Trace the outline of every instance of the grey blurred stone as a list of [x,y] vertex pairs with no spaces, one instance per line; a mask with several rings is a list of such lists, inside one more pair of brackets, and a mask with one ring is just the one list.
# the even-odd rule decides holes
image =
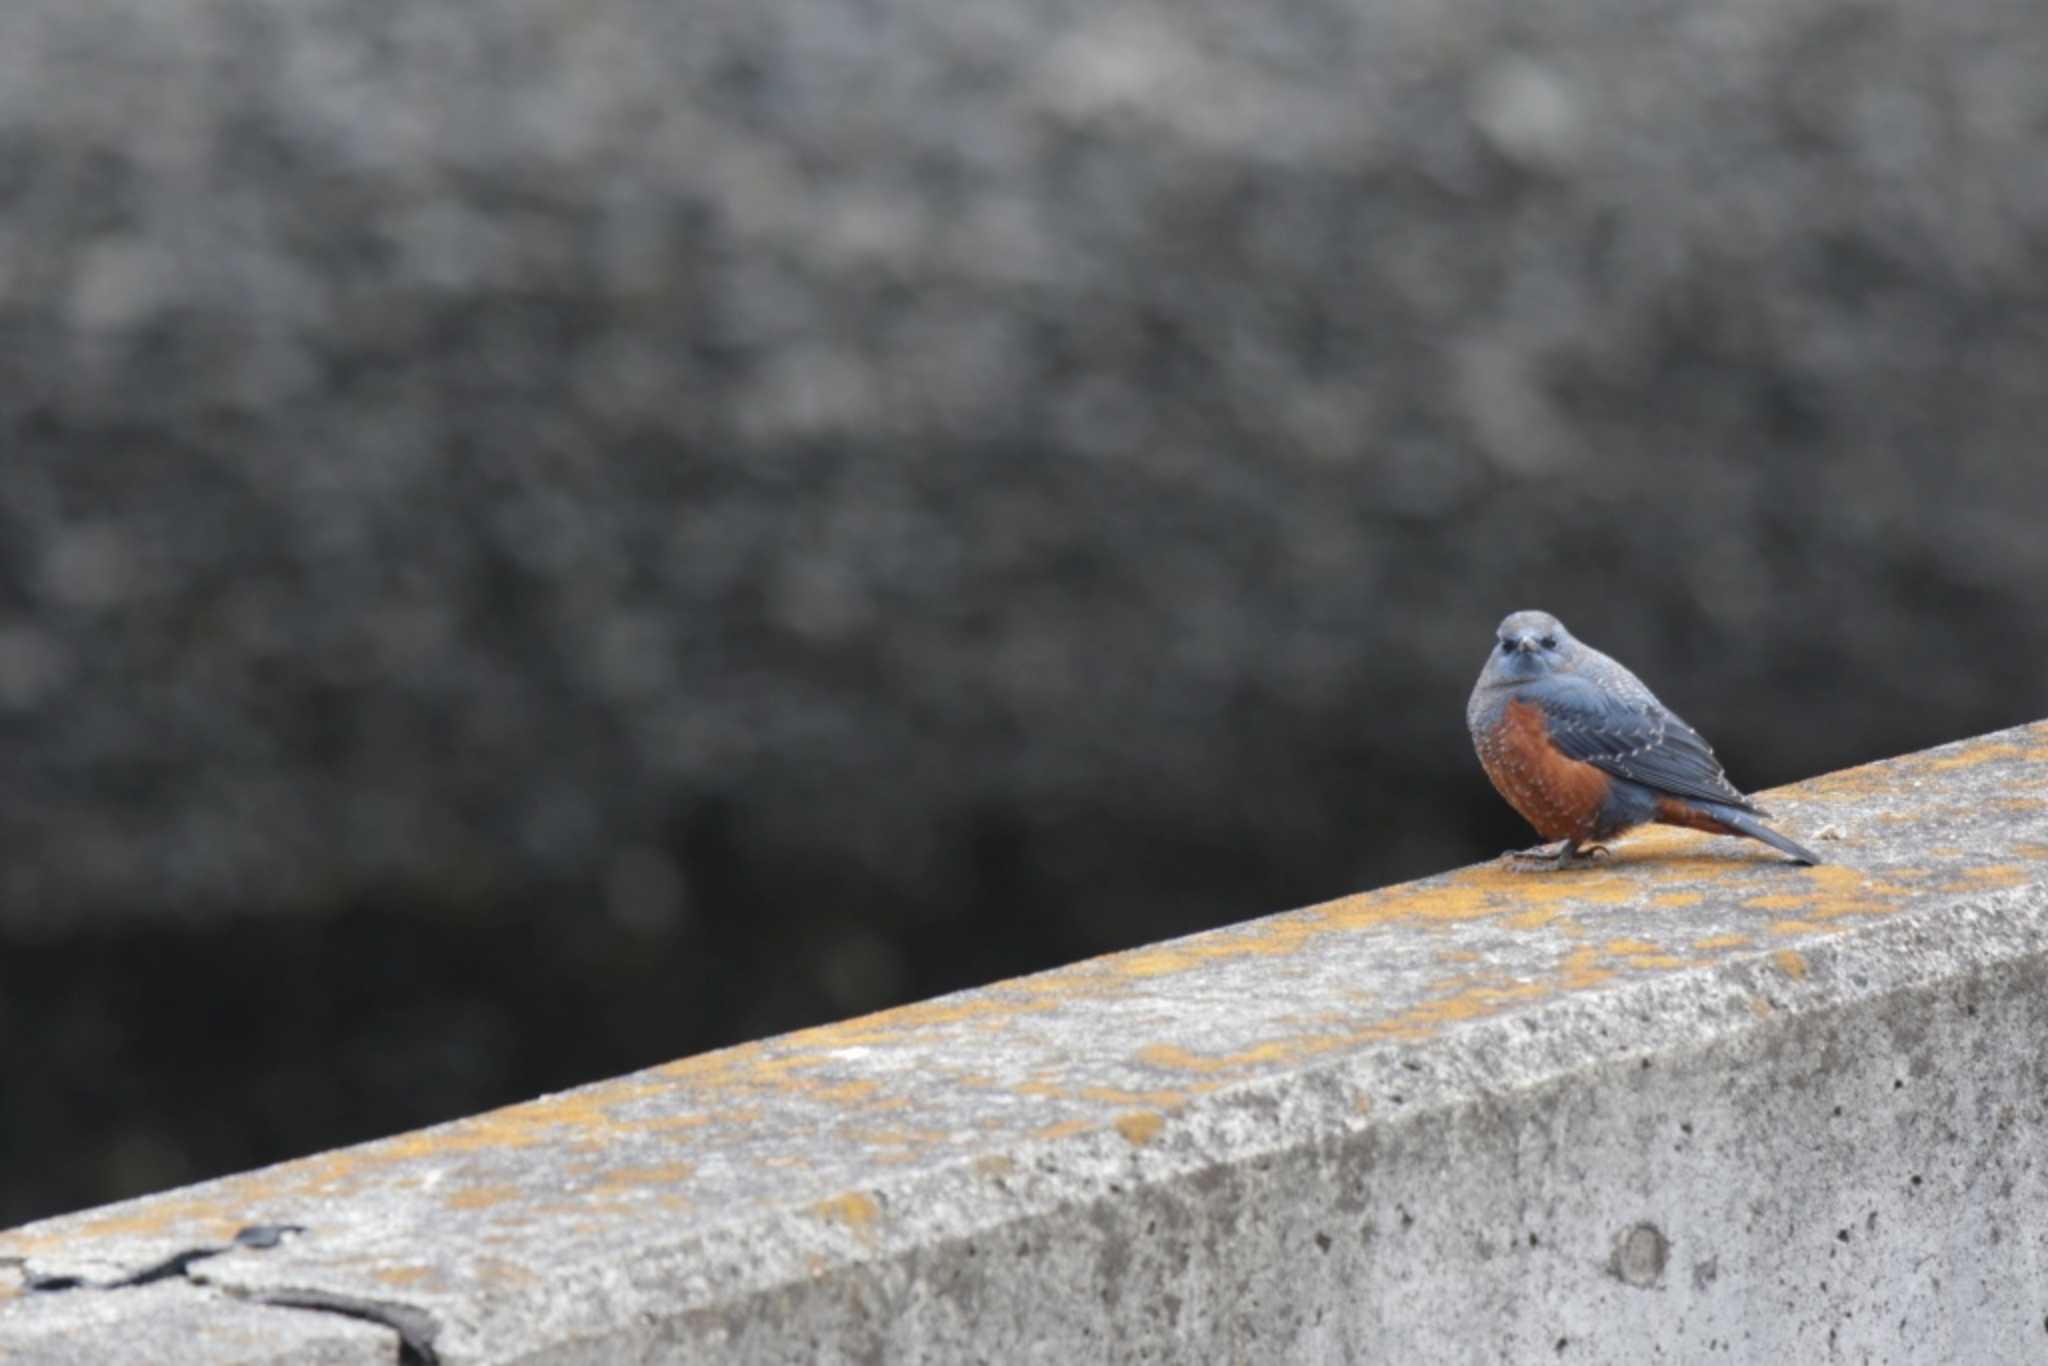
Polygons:
[[[1541,604],[1640,666],[1753,783],[2026,715],[2048,682],[2048,566],[2036,456],[2048,408],[2043,155],[2048,16],[2014,0],[1669,11],[1589,0],[1536,12],[1334,0],[1252,14],[1235,5],[888,2],[872,8],[550,0],[494,11],[328,0],[278,13],[206,0],[22,1],[0,13],[1,255],[0,702],[11,730],[0,808],[9,923],[329,908],[366,895],[463,902],[566,881],[631,920],[654,905],[625,850],[664,849],[697,906],[722,867],[754,870],[764,906],[835,885],[899,941],[925,906],[984,906],[991,848],[1061,933],[1093,945],[1459,858],[1488,799],[1462,755],[1456,702],[1500,613]],[[716,815],[719,852],[671,847]],[[1191,888],[1160,872],[1215,858]]]

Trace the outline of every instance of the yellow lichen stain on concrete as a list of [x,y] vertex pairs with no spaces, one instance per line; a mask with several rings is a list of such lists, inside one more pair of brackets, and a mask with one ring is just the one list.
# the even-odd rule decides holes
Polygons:
[[1792,949],[1782,949],[1772,955],[1772,962],[1784,975],[1796,979],[1802,979],[1806,977],[1808,969],[1804,956]]
[[1615,976],[1614,969],[1600,965],[1599,951],[1589,944],[1576,949],[1558,964],[1557,975],[1565,990],[1582,990],[1604,983]]
[[835,1084],[818,1086],[810,1089],[807,1093],[810,1098],[830,1104],[850,1104],[872,1098],[879,1089],[878,1083],[867,1078]]
[[1517,930],[1535,930],[1550,924],[1561,912],[1555,904],[1537,907],[1505,917],[1502,923],[1509,928]]
[[1748,1004],[1753,1014],[1761,1018],[1769,1016],[1774,1013],[1774,1006],[1764,997],[1752,995],[1749,999]]
[[1141,1091],[1097,1086],[1077,1088],[1073,1094],[1079,1099],[1108,1105],[1146,1105],[1171,1108],[1186,1104],[1190,1097],[1190,1092],[1174,1090]]
[[880,1216],[880,1207],[872,1197],[862,1192],[852,1191],[818,1202],[811,1207],[811,1212],[825,1221],[841,1225],[863,1234],[868,1233]]
[[442,1197],[441,1203],[448,1208],[460,1210],[482,1210],[526,1199],[526,1192],[519,1187],[508,1185],[474,1187],[455,1190]]
[[1969,745],[1955,753],[1939,757],[1930,757],[1924,761],[1924,767],[1931,771],[1946,771],[1977,766],[2000,759],[2027,757],[2029,751],[2016,744],[2006,743],[1981,743]]
[[1139,1062],[1152,1067],[1196,1073],[1212,1073],[1236,1070],[1264,1063],[1288,1062],[1301,1055],[1301,1041],[1289,1039],[1269,1041],[1227,1054],[1215,1055],[1198,1054],[1173,1044],[1148,1044],[1137,1050],[1135,1057]]
[[1120,1115],[1114,1122],[1114,1127],[1125,1140],[1135,1146],[1143,1145],[1157,1136],[1164,1124],[1164,1116],[1155,1111],[1136,1111]]
[[1218,960],[1284,957],[1298,953],[1311,939],[1322,932],[1311,911],[1279,916],[1247,926],[1213,932],[1170,945],[1116,953],[1097,961],[1103,969],[1124,978],[1142,979],[1181,973]]
[[1725,933],[1701,938],[1694,941],[1693,948],[1701,950],[1706,950],[1747,947],[1752,941],[1749,935],[1737,933]]
[[1897,786],[1897,774],[1893,766],[1898,760],[1885,760],[1806,779],[1795,786],[1796,796],[1805,799],[1830,799],[1842,797],[1865,797],[1887,794]]
[[1650,899],[1651,905],[1662,908],[1682,908],[1700,905],[1704,900],[1703,894],[1690,891],[1665,891],[1652,894]]
[[[1437,961],[1448,964],[1461,964],[1479,961],[1483,956],[1476,951],[1461,949],[1442,949],[1436,953]],[[1513,926],[1515,918],[1511,917],[1506,923]]]
[[1090,1119],[1072,1119],[1051,1124],[1034,1131],[1033,1136],[1042,1140],[1055,1140],[1079,1134],[1093,1131],[1099,1127],[1101,1121]]
[[1473,986],[1434,1000],[1423,1002],[1399,1012],[1390,1018],[1367,1025],[1358,1030],[1353,1042],[1388,1038],[1420,1041],[1438,1034],[1446,1024],[1477,1019],[1493,1015],[1510,1005],[1546,997],[1554,990],[1550,984],[1531,982],[1497,986]]
[[415,1265],[380,1266],[371,1272],[373,1278],[387,1285],[402,1289],[441,1283],[442,1277],[438,1268]]
[[1606,942],[1602,947],[1606,953],[1625,960],[1631,969],[1665,969],[1687,966],[1685,960],[1668,952],[1664,946],[1636,939],[1618,938]]
[[686,1161],[640,1166],[619,1166],[602,1171],[591,1188],[598,1192],[607,1192],[655,1187],[673,1186],[688,1180],[694,1174],[695,1164]]
[[1182,973],[1199,966],[1203,959],[1182,949],[1157,949],[1134,952],[1119,959],[1117,969],[1123,975],[1135,978],[1143,978]]
[[1975,866],[1961,870],[1958,878],[1948,889],[1958,891],[1989,887],[2007,887],[2025,884],[2036,876],[2035,871],[2024,865],[2007,863]]
[[847,1128],[838,1132],[836,1136],[841,1143],[866,1145],[872,1147],[890,1147],[912,1149],[923,1148],[949,1141],[952,1137],[951,1132],[927,1130],[896,1130]]
[[1774,912],[1798,912],[1797,922],[1817,922],[1853,915],[1880,915],[1895,912],[1907,906],[1913,890],[1897,881],[1871,877],[1854,868],[1830,864],[1804,870],[1803,886],[1796,890],[1770,893],[1745,898],[1740,905],[1747,909]]
[[1013,1158],[1000,1154],[988,1154],[976,1158],[972,1165],[976,1174],[993,1179],[1001,1178],[1014,1174],[1017,1169],[1017,1163]]
[[1814,933],[1822,929],[1821,925],[1812,921],[1796,919],[1786,919],[1773,922],[1769,927],[1769,932],[1774,935],[1785,936]]

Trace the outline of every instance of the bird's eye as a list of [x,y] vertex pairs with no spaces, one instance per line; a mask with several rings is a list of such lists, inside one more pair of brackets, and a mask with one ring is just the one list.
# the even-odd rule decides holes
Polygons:
[[1499,647],[1502,653],[1511,653],[1513,649],[1513,643],[1506,639],[1499,640]]
[[1543,649],[1552,650],[1556,648],[1558,644],[1558,640],[1555,636],[1547,635],[1541,639],[1540,643]]

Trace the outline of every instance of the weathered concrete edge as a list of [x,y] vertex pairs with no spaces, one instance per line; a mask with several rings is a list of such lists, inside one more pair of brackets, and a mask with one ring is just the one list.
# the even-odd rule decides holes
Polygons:
[[[1002,1230],[1059,1229],[1086,1239],[1074,1217],[1220,1172],[1245,1171],[1274,1158],[1374,1135],[1389,1142],[1448,1113],[1511,1105],[1535,1092],[1555,1092],[1647,1057],[1665,1071],[1736,1041],[1791,1034],[1970,978],[2038,976],[2048,932],[2044,922],[2037,799],[2026,811],[1975,833],[1977,855],[2021,859],[1996,865],[2009,884],[1957,893],[1953,879],[1922,909],[1698,967],[1615,981],[1410,1042],[1374,1043],[1219,1086],[1128,1129],[1110,1126],[1008,1145],[998,1163],[968,1159],[892,1176],[880,1167],[828,1210],[809,1203],[756,1208],[581,1256],[565,1255],[512,1309],[532,1328],[519,1347],[473,1330],[473,1305],[451,1296],[420,1296],[420,1312],[436,1317],[451,1360],[616,1359],[648,1344],[639,1334],[684,1334],[700,1348],[774,1361],[781,1350],[766,1340],[738,1341],[733,1324],[769,1324],[749,1308],[858,1294],[914,1265],[934,1276],[933,1258]],[[361,1295],[361,1286],[327,1287],[317,1269],[253,1249],[236,1249],[184,1269],[186,1280],[245,1296]],[[1986,757],[2040,755],[2039,727],[1961,746],[1916,769],[1946,774]],[[92,1263],[132,1275],[147,1242],[74,1239],[49,1265]],[[1951,795],[1904,778],[1923,807]],[[37,1296],[35,1316],[85,1301]],[[1669,887],[1674,867],[1660,861],[1648,886]],[[69,1215],[39,1227],[53,1231],[92,1221]],[[0,1337],[10,1336],[11,1306],[0,1298]],[[969,1003],[995,987],[948,999]],[[1565,884],[1529,882],[1530,894]],[[874,1325],[848,1325],[849,1341]],[[144,1208],[179,1193],[129,1203]],[[2010,795],[2012,773],[1997,776]]]
[[[642,1249],[562,1292],[613,1295],[620,1279],[635,1283],[616,1336],[577,1334],[504,1360],[535,1364],[629,1360],[680,1320],[698,1350],[731,1350],[740,1361],[798,1360],[797,1342],[752,1342],[732,1328],[769,1300],[797,1320],[805,1302],[876,1304],[878,1287],[916,1261],[924,1278],[936,1276],[932,1263],[995,1237],[1024,1233],[1043,1245],[1142,1188],[1172,1186],[1364,1133],[1442,1124],[1455,1113],[1512,1106],[1516,1097],[1597,1083],[1636,1068],[1671,1070],[1740,1042],[1800,1033],[1819,1020],[1843,1027],[1867,1007],[1990,978],[2048,979],[2048,884],[1986,892],[1941,911],[1942,925],[1890,922],[1799,953],[1800,967],[1788,973],[1779,952],[1756,952],[1724,967],[1619,985],[1595,998],[1549,1002],[1526,1015],[1485,1020],[1424,1044],[1395,1044],[1228,1086],[1176,1113],[1165,1138],[1135,1145],[1112,1130],[1022,1145],[998,1183],[972,1161],[896,1180],[880,1176],[865,1192],[876,1212],[821,1240],[812,1211],[792,1209],[785,1218],[735,1220],[670,1246]],[[1548,1054],[1544,1033],[1563,1016],[1612,1020],[1608,1047],[1561,1060]],[[1404,1100],[1391,1114],[1360,1105],[1361,1099],[1393,1088]],[[860,1352],[840,1351],[821,1359],[860,1360]],[[799,1277],[786,1271],[807,1263],[815,1270]],[[1901,969],[1914,956],[1926,970]]]
[[[735,1339],[731,1324],[750,1317],[752,1303],[779,1302],[778,1318],[799,1314],[807,1297],[829,1305],[872,1301],[871,1287],[916,1261],[926,1264],[990,1238],[1018,1235],[1040,1242],[1140,1187],[1174,1185],[1364,1132],[1442,1123],[1448,1112],[1511,1105],[1513,1096],[1591,1083],[1636,1065],[1672,1069],[1741,1037],[1796,1032],[1821,1016],[1852,1014],[1871,1003],[1990,975],[2039,973],[2048,962],[2048,884],[1990,890],[1942,910],[1939,925],[1922,920],[1875,925],[1801,952],[1799,970],[1787,972],[1781,951],[1749,954],[1725,966],[1618,984],[1593,997],[1549,1002],[1524,1015],[1480,1021],[1424,1044],[1391,1044],[1227,1086],[1187,1107],[1157,1140],[1136,1145],[1113,1130],[1020,1145],[998,1181],[973,1161],[899,1178],[881,1176],[867,1189],[876,1217],[820,1222],[807,1209],[741,1216],[669,1245],[626,1250],[614,1265],[565,1267],[549,1298],[603,1307],[609,1331],[580,1312],[518,1356],[402,1355],[393,1339],[367,1340],[349,1323],[317,1358],[324,1361],[490,1360],[547,1362],[639,1360],[679,1325],[697,1349],[728,1350],[741,1360],[785,1360],[788,1345]],[[197,1264],[188,1273],[193,1296],[287,1294],[251,1255],[228,1276]],[[1559,1058],[1546,1042],[1564,1015],[1612,1021],[1606,1047]],[[162,1325],[163,1306],[138,1297],[130,1319]],[[1403,1099],[1392,1111],[1361,1106],[1359,1100],[1392,1089]],[[823,1256],[830,1264],[799,1278],[787,1270]],[[201,1359],[175,1352],[162,1360]]]

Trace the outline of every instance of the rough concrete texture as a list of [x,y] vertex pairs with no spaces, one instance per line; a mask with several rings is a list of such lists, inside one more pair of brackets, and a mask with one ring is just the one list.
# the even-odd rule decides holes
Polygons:
[[[415,1133],[0,1234],[13,1285],[0,1303],[0,1351],[59,1360],[72,1327],[118,1321],[138,1336],[138,1362],[269,1362],[285,1339],[226,1341],[259,1308],[339,1360],[475,1362],[1286,1360],[2018,1361],[2048,1354],[2048,1004],[2048,722],[1815,780],[1770,795],[1781,821],[1836,861],[1800,870],[1747,843],[1658,830],[1624,839],[1600,868],[1535,874],[1487,865],[697,1058]],[[373,1344],[334,1308],[397,1325]],[[171,1329],[211,1313],[224,1331],[202,1340]],[[323,1304],[298,1326],[276,1299]]]

